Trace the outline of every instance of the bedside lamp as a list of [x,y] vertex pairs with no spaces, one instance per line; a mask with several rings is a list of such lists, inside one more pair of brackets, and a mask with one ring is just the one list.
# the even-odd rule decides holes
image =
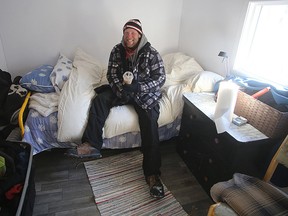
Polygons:
[[229,57],[226,52],[222,51],[220,51],[218,55],[218,56],[223,58],[222,60],[222,64],[224,61],[225,65],[226,79],[229,79],[230,75],[229,68]]

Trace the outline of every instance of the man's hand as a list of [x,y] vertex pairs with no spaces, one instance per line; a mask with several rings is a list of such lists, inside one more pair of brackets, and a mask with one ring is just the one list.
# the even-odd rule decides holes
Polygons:
[[131,97],[131,93],[124,90],[123,89],[121,98],[117,97],[112,101],[112,105],[113,107],[116,106],[121,106],[126,104],[132,99]]
[[123,89],[128,92],[138,92],[139,90],[139,86],[137,82],[136,81],[132,81],[132,83],[130,84],[125,84],[123,85]]

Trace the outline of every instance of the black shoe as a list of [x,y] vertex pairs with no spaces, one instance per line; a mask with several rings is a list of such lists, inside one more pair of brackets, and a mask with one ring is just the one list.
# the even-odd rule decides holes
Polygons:
[[146,181],[149,186],[150,190],[150,195],[155,198],[163,198],[164,196],[164,188],[162,183],[158,175],[151,175],[153,176],[148,176],[146,177]]

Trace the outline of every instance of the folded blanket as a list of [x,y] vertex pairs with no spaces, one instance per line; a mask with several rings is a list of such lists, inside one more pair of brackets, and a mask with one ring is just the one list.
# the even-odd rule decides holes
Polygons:
[[55,92],[51,93],[44,93],[46,94],[40,93],[34,93],[30,98],[29,108],[32,108],[39,112],[42,116],[46,117],[50,115],[52,113],[58,111],[59,94],[58,94]]

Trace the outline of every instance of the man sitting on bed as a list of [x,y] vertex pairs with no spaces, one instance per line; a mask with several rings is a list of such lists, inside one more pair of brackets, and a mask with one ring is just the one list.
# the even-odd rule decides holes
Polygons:
[[117,44],[111,51],[108,65],[107,78],[109,82],[109,86],[96,89],[97,95],[91,105],[87,126],[82,138],[82,144],[75,149],[70,149],[68,155],[80,158],[89,157],[98,158],[102,156],[100,152],[103,142],[102,134],[105,121],[109,114],[110,109],[115,106],[129,104],[133,105],[138,116],[141,135],[143,158],[143,169],[146,180],[150,188],[150,195],[156,198],[162,198],[164,194],[163,186],[159,177],[160,176],[161,156],[159,148],[158,121],[159,113],[159,101],[162,95],[160,89],[164,84],[166,76],[163,61],[156,49],[152,47],[143,33],[141,23],[138,19],[131,19],[123,26],[123,35],[121,43]]

